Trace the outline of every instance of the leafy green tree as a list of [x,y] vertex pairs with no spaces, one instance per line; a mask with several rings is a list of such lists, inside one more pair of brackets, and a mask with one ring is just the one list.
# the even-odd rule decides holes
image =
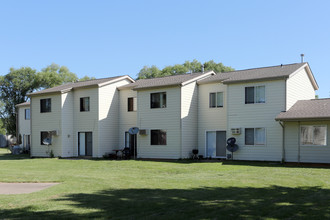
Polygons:
[[0,76],[0,97],[2,102],[4,106],[2,107],[0,112],[4,128],[6,129],[9,134],[16,134],[16,109],[15,105],[23,102],[27,101],[27,94],[32,92],[39,87],[38,83],[36,80],[36,70],[32,69],[29,67],[23,67],[19,69],[11,68],[9,73],[4,76]]
[[[185,63],[181,65],[182,64],[176,64],[172,66],[167,66],[160,70],[155,66],[150,67],[146,66],[143,67],[138,74],[138,78],[136,79],[142,79],[160,77],[174,75],[201,72],[202,70],[202,63],[195,59],[191,62],[189,61],[185,61]],[[205,72],[206,71],[212,70],[217,73],[232,71],[235,70],[231,67],[225,66],[221,63],[217,63],[212,60],[208,61],[203,64]]]
[[81,78],[80,77],[79,81],[84,81],[97,79],[94,77],[85,76]]
[[162,72],[154,65],[150,67],[146,66],[143,67],[138,74],[138,79],[142,79],[153,78],[160,77],[162,76]]
[[78,80],[78,78],[76,74],[69,71],[69,69],[65,66],[59,66],[58,64],[52,63],[52,64],[42,69],[40,73],[39,71],[37,74],[37,80],[41,88],[49,88],[64,84],[70,82],[74,82]]

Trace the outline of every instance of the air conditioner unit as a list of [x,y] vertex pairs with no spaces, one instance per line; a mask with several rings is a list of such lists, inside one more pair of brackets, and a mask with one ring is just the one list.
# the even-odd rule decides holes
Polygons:
[[139,131],[139,135],[148,135],[148,130],[146,129],[140,129]]
[[56,136],[60,135],[59,134],[59,130],[54,130],[49,132],[51,133],[49,134]]
[[241,134],[241,128],[231,128],[231,131],[232,135],[237,135]]

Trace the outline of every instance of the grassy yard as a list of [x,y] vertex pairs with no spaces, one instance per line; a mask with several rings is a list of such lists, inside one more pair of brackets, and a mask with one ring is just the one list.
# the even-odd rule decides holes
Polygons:
[[47,159],[30,159],[25,156],[18,156],[8,155],[8,151],[0,148],[0,182],[57,182],[62,183],[45,190],[29,194],[13,195],[0,195],[0,218],[10,219],[15,218],[55,218],[142,219],[231,219],[235,218],[244,219],[323,219],[330,218],[330,168],[324,168],[288,167],[277,164],[265,163],[227,162],[220,163],[196,162],[183,161],[178,162],[126,161]]

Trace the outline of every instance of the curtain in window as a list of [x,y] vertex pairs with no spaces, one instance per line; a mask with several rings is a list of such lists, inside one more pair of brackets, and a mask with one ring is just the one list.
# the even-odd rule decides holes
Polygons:
[[313,145],[313,126],[302,126],[301,128],[301,132],[300,137],[301,135],[301,141],[302,145]]
[[218,92],[217,95],[217,107],[223,107],[223,93],[222,92]]
[[245,145],[254,145],[254,128],[246,128],[245,131]]
[[265,128],[256,128],[255,131],[255,144],[258,145],[264,145],[265,143]]
[[256,89],[256,103],[265,103],[265,86],[257,86]]
[[326,127],[324,126],[316,126],[315,125],[313,134],[314,136],[314,145],[319,145],[323,146],[326,145]]
[[209,96],[209,107],[211,108],[215,108],[216,106],[216,93],[210,93]]

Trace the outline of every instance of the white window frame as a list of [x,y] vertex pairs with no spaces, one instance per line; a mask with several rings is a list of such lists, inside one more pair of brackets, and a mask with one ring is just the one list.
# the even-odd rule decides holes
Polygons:
[[[267,140],[267,132],[265,127],[254,127],[256,128],[251,127],[247,127],[245,128],[244,129],[244,145],[247,146],[266,146]],[[246,140],[245,142],[246,136],[246,129],[254,129],[254,138],[253,142],[254,141],[252,145],[246,144]],[[264,143],[262,144],[256,144],[256,129],[264,129]]]
[[[314,125],[301,125],[299,129],[299,131],[300,141],[299,139],[300,146],[317,147],[326,147],[328,143],[327,142],[327,134],[328,136],[327,129],[328,131],[327,126],[328,125],[321,124],[323,125],[318,125],[312,124]],[[309,144],[303,144],[302,140],[302,136],[301,131],[302,133],[302,127],[314,127],[312,128],[319,127],[325,127],[325,145]],[[313,143],[314,141],[314,137],[313,138]],[[314,135],[314,131],[313,134]]]
[[[209,108],[222,108],[224,107],[224,92],[220,91],[216,92],[210,92],[209,95]],[[221,93],[222,95],[222,106],[218,106],[218,93]],[[211,105],[211,94],[215,94],[215,106],[213,107]]]
[[[248,86],[244,87],[244,103],[248,105],[249,104],[265,104],[266,102],[266,86],[264,85],[258,85],[254,86]],[[252,103],[246,103],[246,88],[254,88],[254,102]],[[264,87],[264,98],[263,102],[257,102],[257,88],[261,88],[259,87]]]

